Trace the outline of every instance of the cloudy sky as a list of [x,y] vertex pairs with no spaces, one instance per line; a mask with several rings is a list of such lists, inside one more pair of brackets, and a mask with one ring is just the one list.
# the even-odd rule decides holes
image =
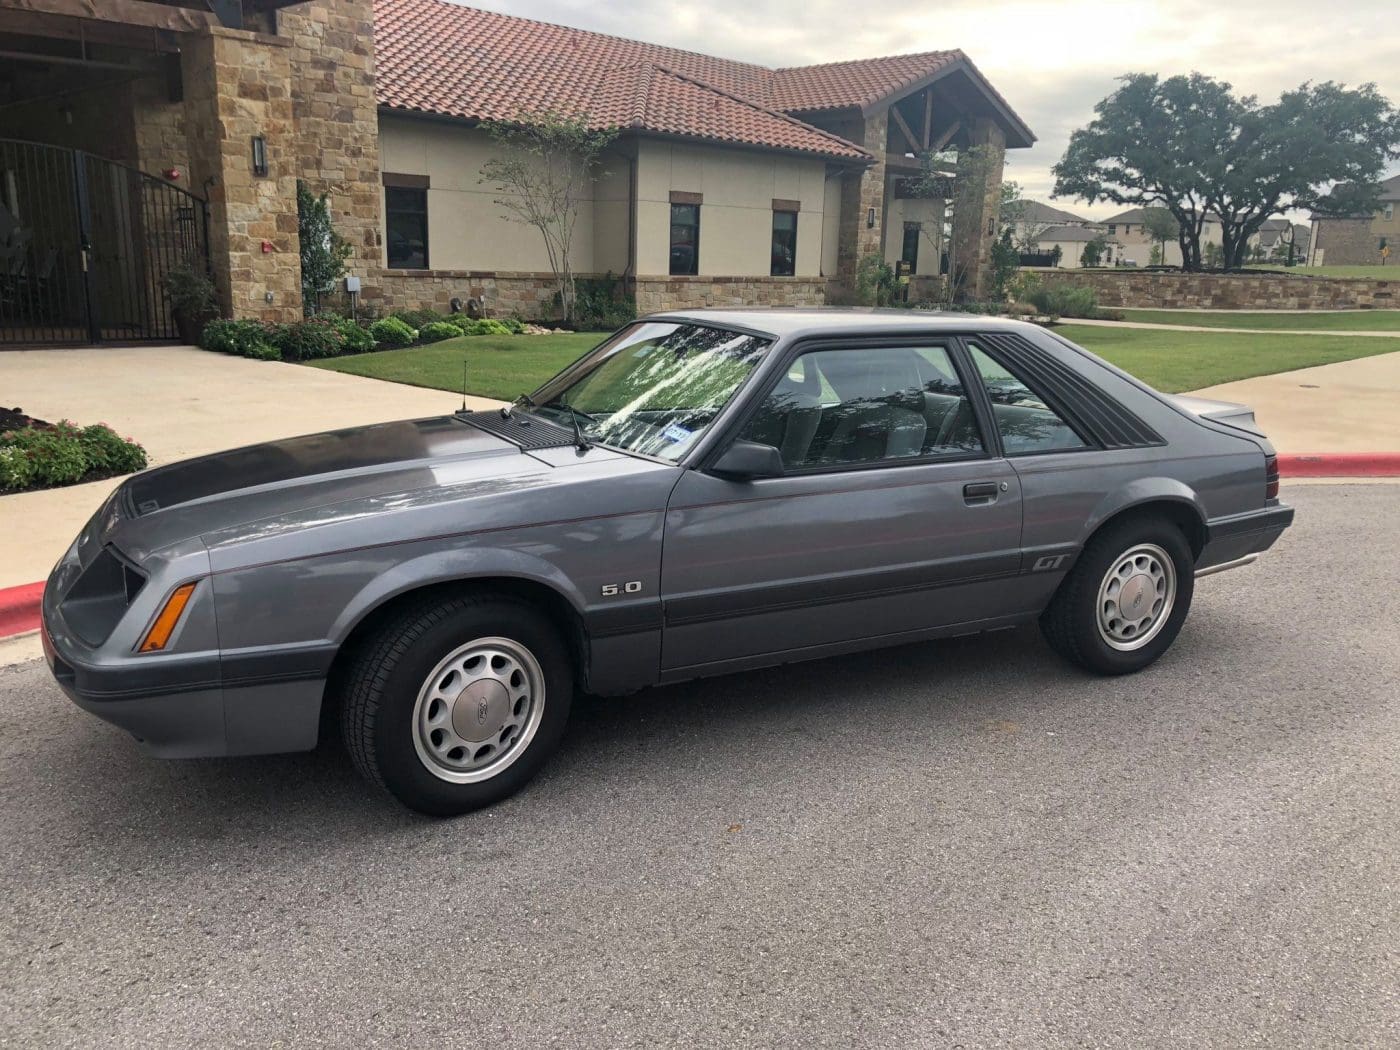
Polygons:
[[[1270,99],[1306,80],[1335,80],[1352,85],[1373,80],[1388,97],[1400,104],[1400,7],[1395,0],[1121,0],[947,0],[901,4],[823,0],[471,0],[473,6],[775,66],[783,66],[961,47],[1039,136],[1035,148],[1010,152],[1007,176],[1022,183],[1026,196],[1047,201],[1052,182],[1049,169],[1061,156],[1071,131],[1092,119],[1092,105],[1114,89],[1116,76],[1137,70],[1168,75],[1196,70],[1228,80],[1238,91]],[[1115,206],[1056,201],[1060,205],[1098,218],[1114,212]]]

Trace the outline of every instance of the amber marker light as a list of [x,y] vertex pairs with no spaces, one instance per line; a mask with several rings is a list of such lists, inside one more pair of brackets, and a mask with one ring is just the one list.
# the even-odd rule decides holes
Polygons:
[[139,653],[156,652],[164,649],[173,633],[188,602],[196,587],[196,583],[190,582],[177,587],[171,594],[138,649]]

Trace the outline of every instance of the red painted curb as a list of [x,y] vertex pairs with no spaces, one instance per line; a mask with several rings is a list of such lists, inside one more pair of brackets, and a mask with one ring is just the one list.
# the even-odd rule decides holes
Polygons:
[[1304,478],[1314,477],[1400,477],[1400,452],[1373,452],[1369,453],[1320,453],[1280,454],[1277,460],[1282,477]]
[[0,590],[0,639],[35,630],[40,626],[40,605],[45,583],[39,582]]

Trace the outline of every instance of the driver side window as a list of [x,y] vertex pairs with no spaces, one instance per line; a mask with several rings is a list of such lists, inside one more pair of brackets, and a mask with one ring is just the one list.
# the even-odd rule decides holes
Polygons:
[[786,470],[817,469],[980,453],[984,447],[965,391],[945,346],[820,350],[800,355],[774,387],[739,437],[779,448]]

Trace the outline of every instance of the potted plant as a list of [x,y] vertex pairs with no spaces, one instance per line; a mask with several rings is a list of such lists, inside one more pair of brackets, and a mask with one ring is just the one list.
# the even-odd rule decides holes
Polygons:
[[219,316],[219,312],[213,284],[203,269],[184,262],[173,267],[161,281],[169,299],[175,324],[181,341],[190,345],[196,345],[205,324]]

